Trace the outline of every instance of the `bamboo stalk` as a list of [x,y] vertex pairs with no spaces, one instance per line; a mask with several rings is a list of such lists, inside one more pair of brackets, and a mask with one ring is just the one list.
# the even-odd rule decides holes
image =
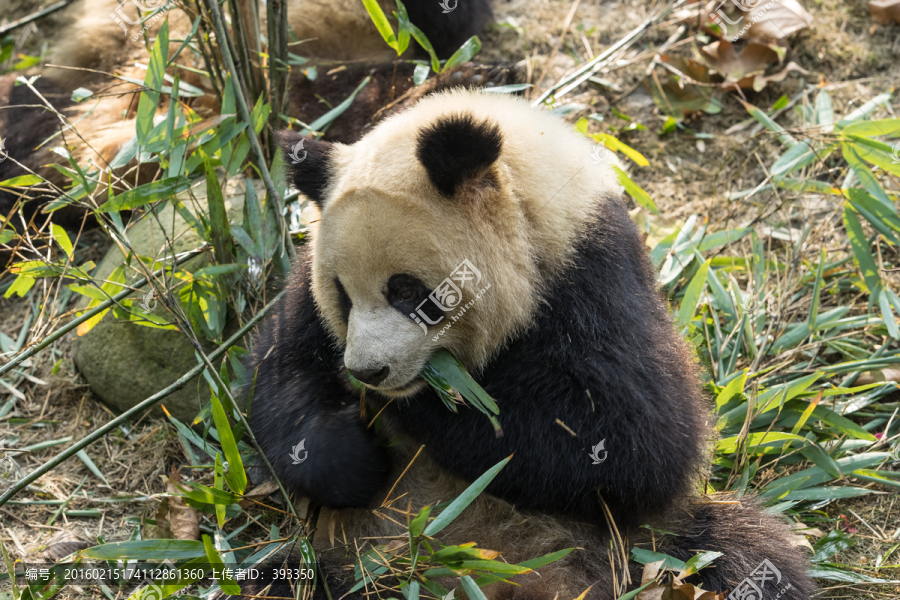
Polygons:
[[[265,157],[256,134],[252,127],[248,127],[246,131],[253,152],[258,162],[257,164],[271,200],[270,204],[276,212],[275,216],[279,225],[281,233],[282,248],[279,254],[277,263],[280,270],[284,273],[288,272],[290,268],[290,260],[295,257],[295,250],[289,238],[284,220],[284,201],[278,194],[267,166]],[[237,70],[227,42],[229,38],[216,0],[206,0],[208,9],[213,21],[217,38],[227,70],[235,75],[239,79]],[[251,123],[251,115],[245,94],[236,92],[235,97],[244,122]]]
[[[287,4],[285,0],[268,0],[266,5],[267,15],[269,86],[269,99],[272,110],[269,117],[270,127],[274,130],[281,128],[280,115],[287,113],[286,107],[287,101],[287,84],[290,73],[290,69],[287,64],[288,47],[287,42]],[[276,150],[273,136],[269,136],[269,144],[273,157]]]

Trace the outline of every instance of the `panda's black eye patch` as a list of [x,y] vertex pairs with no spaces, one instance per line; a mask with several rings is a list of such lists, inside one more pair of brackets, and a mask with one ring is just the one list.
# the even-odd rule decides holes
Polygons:
[[352,302],[344,287],[338,278],[334,278],[334,283],[338,293],[339,306],[345,322],[349,322],[349,315],[352,308]]
[[[389,304],[404,315],[408,316],[416,311],[420,304],[427,298],[431,291],[424,283],[414,276],[406,274],[394,274],[388,281],[385,295]],[[430,313],[436,308],[438,313],[433,318],[440,315],[440,311],[433,303],[429,302],[422,306],[423,311],[431,317]]]

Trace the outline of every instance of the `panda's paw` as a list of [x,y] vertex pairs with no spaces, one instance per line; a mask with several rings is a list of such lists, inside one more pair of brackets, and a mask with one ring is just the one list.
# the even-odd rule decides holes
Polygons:
[[298,491],[311,499],[317,504],[333,508],[356,507],[366,506],[383,484],[388,474],[390,465],[387,453],[354,414],[349,414],[344,418],[313,418],[299,431],[262,444],[266,446],[266,453],[281,480],[290,491]]

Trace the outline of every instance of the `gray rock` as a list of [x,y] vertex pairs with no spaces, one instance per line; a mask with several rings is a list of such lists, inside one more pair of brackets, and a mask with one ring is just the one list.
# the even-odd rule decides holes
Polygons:
[[[94,393],[102,401],[118,411],[125,411],[176,381],[197,364],[192,345],[185,334],[180,331],[152,328],[119,319],[110,310],[98,324],[83,335],[73,337],[73,359]],[[174,240],[174,252],[182,252],[202,246],[203,240],[174,209],[172,203],[165,203],[155,219],[148,215],[128,230],[127,235],[133,249],[142,256],[160,257],[172,254],[172,247],[164,252],[165,239]],[[190,422],[210,396],[209,385],[198,376],[181,389],[161,401],[170,414],[183,421]],[[224,194],[230,222],[242,222],[245,178],[235,177],[230,180]],[[95,279],[106,280],[116,267],[123,264],[125,256],[117,246],[113,245],[92,274]],[[187,193],[180,194],[179,199],[196,215],[198,210],[207,215],[205,182],[201,181],[191,189],[196,205]],[[209,263],[205,254],[179,266],[192,273]],[[153,313],[168,321],[172,318],[159,301],[151,298],[148,304],[158,303]],[[141,279],[142,273],[132,266],[125,269],[128,283]],[[210,352],[215,346],[198,333],[205,351]],[[90,300],[85,297],[79,303],[78,308],[85,308]],[[265,190],[257,185],[258,197],[262,198]],[[157,403],[154,413],[163,414]],[[152,269],[159,269],[163,263],[159,261]],[[149,286],[143,286],[143,293],[149,293]]]

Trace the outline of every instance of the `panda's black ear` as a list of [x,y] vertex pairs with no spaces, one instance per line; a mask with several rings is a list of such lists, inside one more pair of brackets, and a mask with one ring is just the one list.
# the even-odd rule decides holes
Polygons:
[[418,135],[416,154],[418,159],[425,168],[432,183],[444,197],[453,197],[463,184],[483,176],[498,159],[502,148],[502,136],[498,126],[488,121],[477,121],[472,114],[464,113],[440,118],[432,124],[424,128]]
[[278,146],[283,150],[289,183],[312,200],[321,208],[324,202],[326,188],[328,183],[330,167],[330,155],[333,148],[332,143],[307,138],[294,131],[284,130],[275,133]]

